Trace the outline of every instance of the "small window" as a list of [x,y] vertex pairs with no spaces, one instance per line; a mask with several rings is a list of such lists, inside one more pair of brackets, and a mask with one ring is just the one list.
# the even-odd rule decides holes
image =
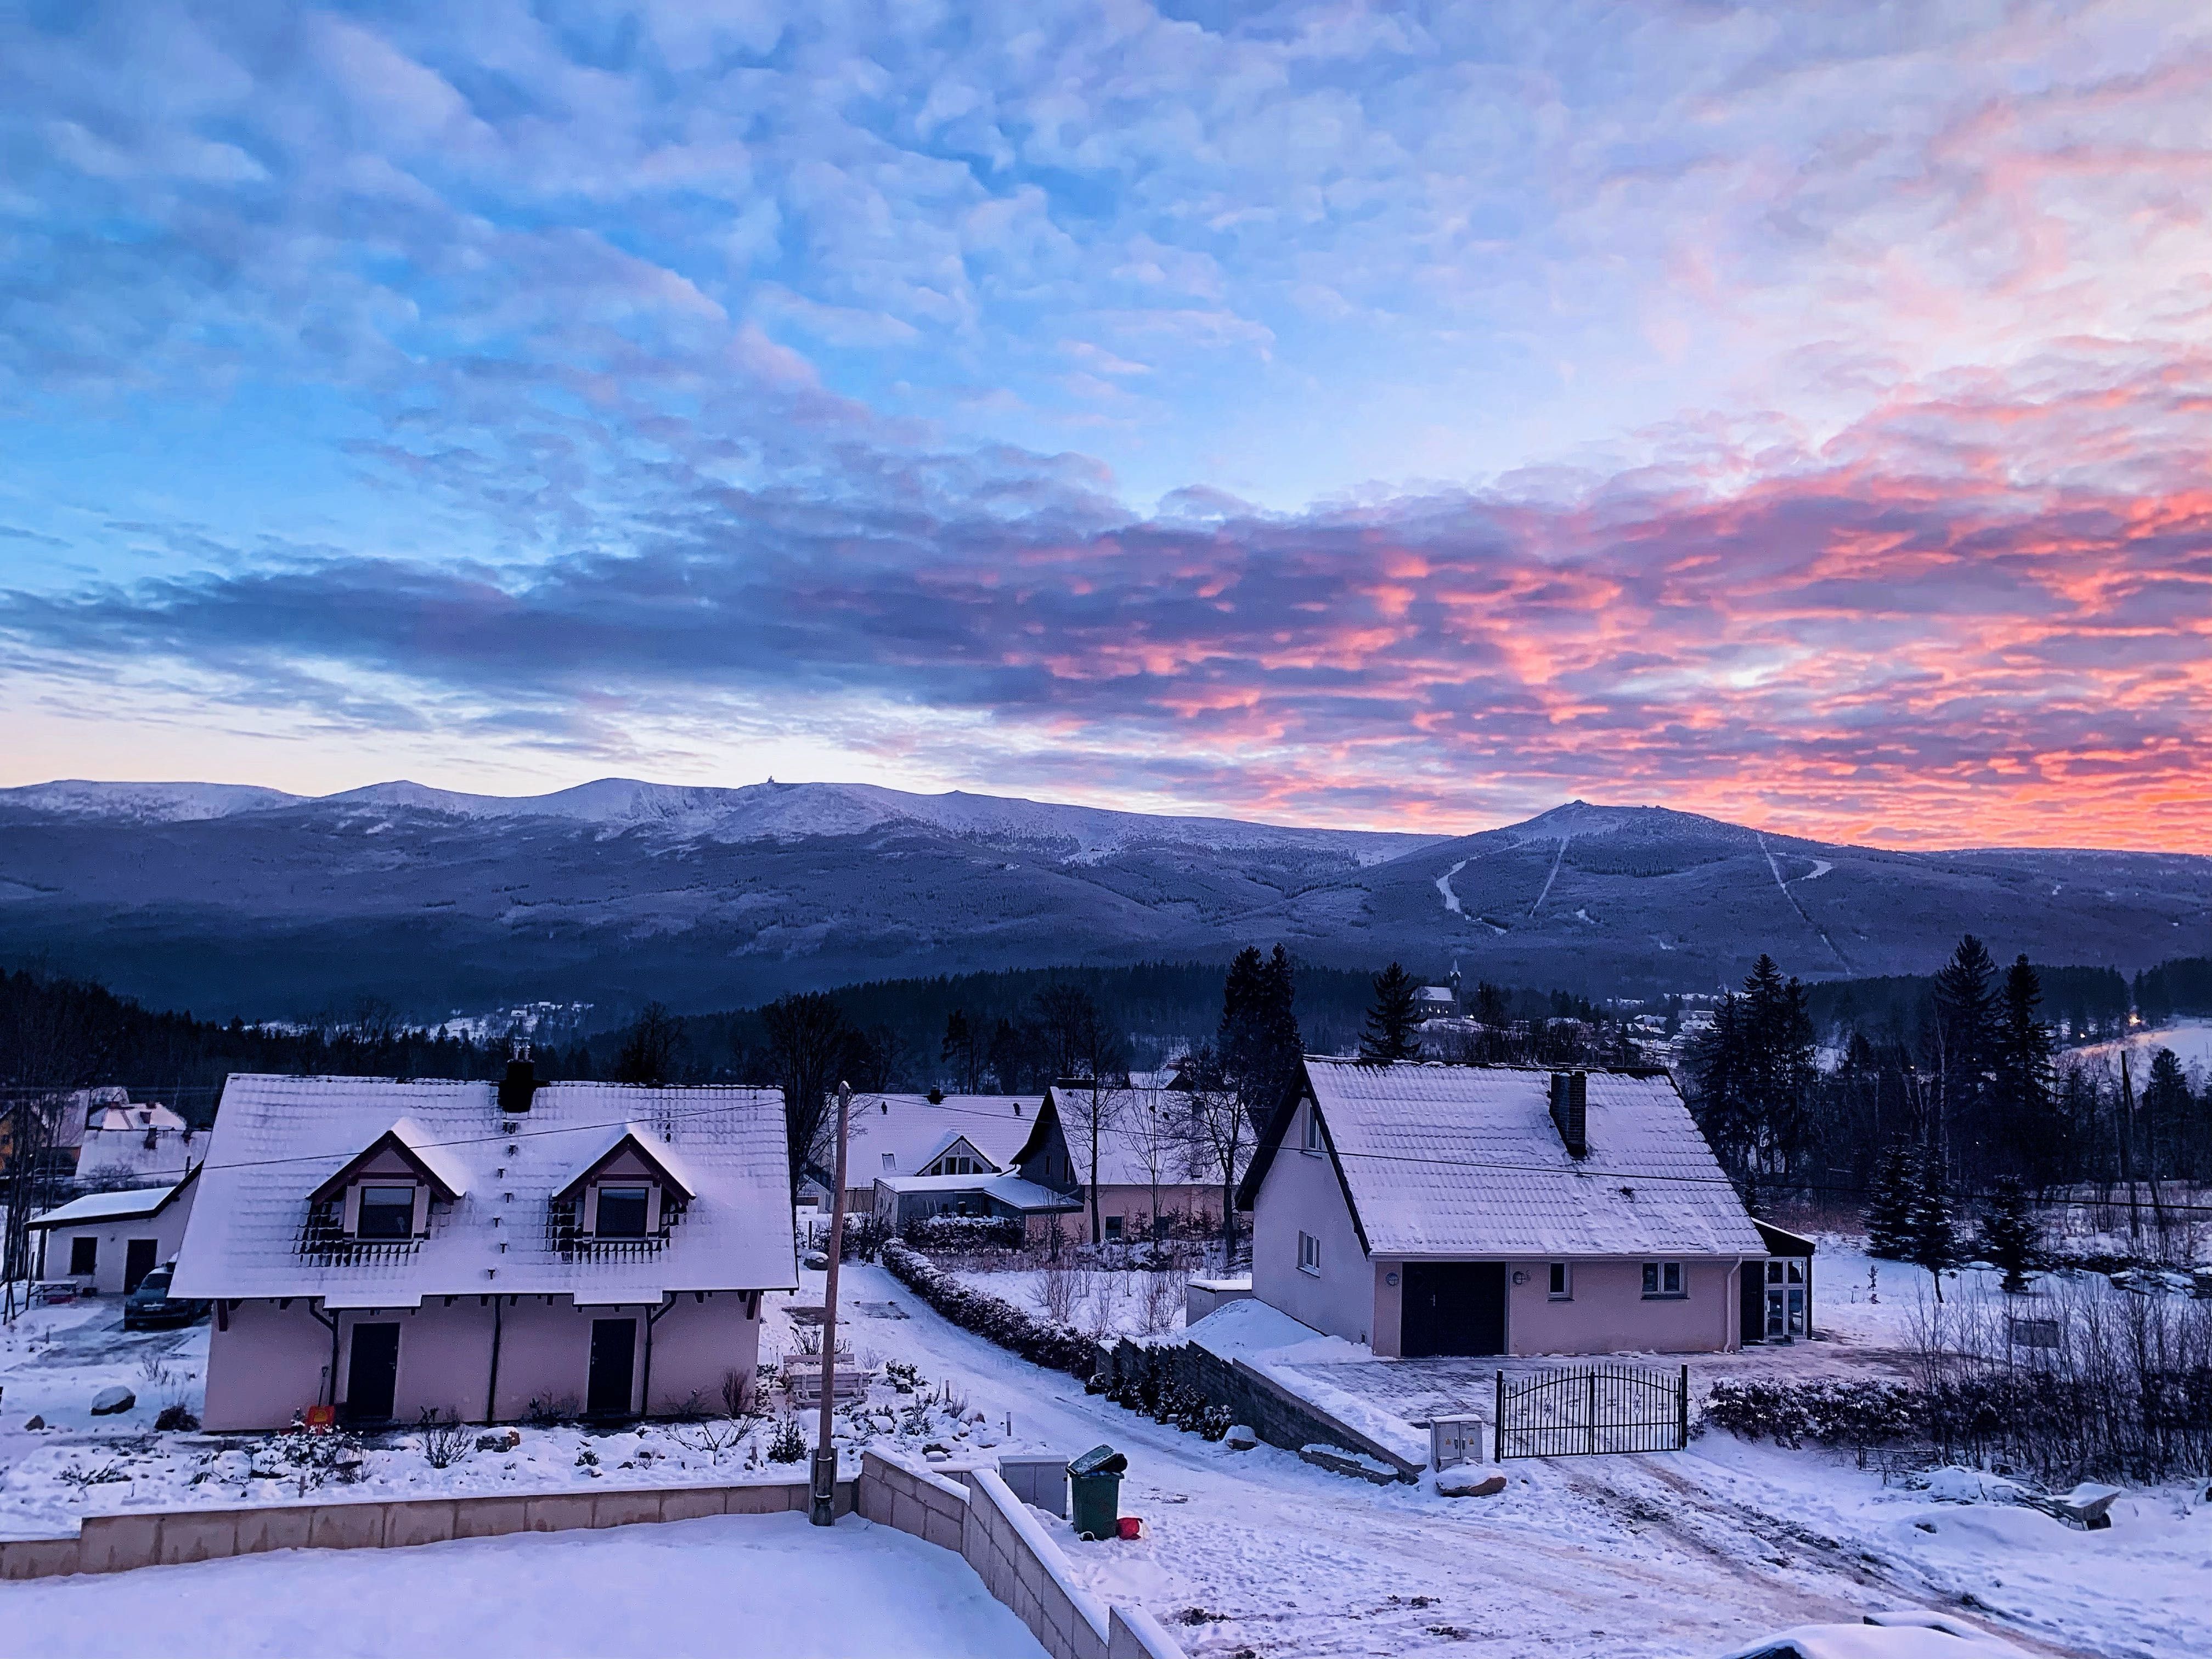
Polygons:
[[647,1234],[647,1189],[644,1185],[602,1186],[599,1191],[596,1236],[606,1238],[641,1238]]
[[884,1171],[895,1171],[896,1164],[896,1153],[889,1152],[881,1154],[882,1167]]
[[1320,1274],[1320,1250],[1318,1239],[1313,1236],[1301,1231],[1298,1236],[1298,1267],[1301,1272],[1316,1276]]
[[1647,1262],[1643,1265],[1643,1294],[1647,1298],[1680,1297],[1685,1295],[1681,1263],[1678,1261]]
[[1770,1261],[1766,1265],[1766,1281],[1773,1285],[1784,1282],[1784,1264],[1778,1261]]
[[415,1188],[411,1185],[394,1186],[364,1186],[361,1192],[357,1233],[362,1239],[404,1239],[412,1237],[414,1226]]
[[1571,1300],[1571,1275],[1570,1264],[1562,1262],[1549,1263],[1548,1278],[1548,1297],[1553,1300]]
[[1303,1150],[1314,1153],[1321,1153],[1326,1151],[1322,1121],[1317,1106],[1309,1104],[1304,1115]]
[[71,1240],[70,1272],[72,1276],[90,1275],[97,1273],[98,1240],[93,1237],[79,1237]]
[[1118,1215],[1104,1217],[1103,1224],[1103,1234],[1106,1238],[1111,1240],[1121,1240],[1124,1237],[1124,1217]]

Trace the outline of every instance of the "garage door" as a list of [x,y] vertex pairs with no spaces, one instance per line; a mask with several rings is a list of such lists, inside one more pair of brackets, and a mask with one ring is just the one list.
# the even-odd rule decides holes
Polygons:
[[1407,1263],[1402,1273],[1401,1353],[1407,1358],[1425,1355],[1494,1355],[1505,1352],[1505,1266],[1501,1262]]

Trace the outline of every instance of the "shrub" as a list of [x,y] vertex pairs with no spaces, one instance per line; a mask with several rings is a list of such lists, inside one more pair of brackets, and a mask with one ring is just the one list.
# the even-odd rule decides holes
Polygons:
[[1770,1437],[1777,1444],[1795,1448],[1808,1438],[1822,1444],[1864,1446],[1909,1437],[1924,1427],[1926,1403],[1918,1389],[1908,1384],[1866,1380],[1828,1380],[1802,1382],[1724,1380],[1716,1382],[1704,1406],[1703,1420],[1751,1440]]
[[466,1455],[473,1443],[470,1429],[459,1422],[457,1413],[442,1414],[434,1408],[424,1408],[416,1425],[422,1451],[432,1468],[445,1469]]
[[199,1419],[181,1404],[172,1404],[162,1408],[156,1419],[155,1428],[161,1431],[197,1431],[201,1426]]
[[770,1462],[781,1463],[796,1463],[805,1458],[808,1449],[804,1435],[795,1418],[786,1416],[780,1419],[767,1448],[767,1456]]
[[916,1219],[907,1224],[903,1231],[903,1243],[918,1249],[965,1253],[1020,1249],[1024,1242],[1024,1223],[1019,1218],[992,1218],[938,1216]]

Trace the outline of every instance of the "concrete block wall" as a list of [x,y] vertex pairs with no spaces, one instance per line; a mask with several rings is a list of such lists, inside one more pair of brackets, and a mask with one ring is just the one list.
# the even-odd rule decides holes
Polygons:
[[1182,1650],[1170,1634],[1143,1610],[1109,1607],[1073,1581],[1065,1554],[994,1469],[960,1470],[958,1481],[899,1456],[865,1451],[854,1502],[863,1516],[957,1550],[976,1571],[994,1597],[1016,1613],[1054,1659],[1183,1659]]
[[[802,1478],[714,1486],[654,1488],[397,1500],[355,1500],[88,1516],[76,1536],[0,1541],[0,1581],[118,1571],[149,1565],[179,1564],[290,1548],[390,1547],[529,1531],[580,1529],[699,1518],[708,1515],[775,1513],[811,1507],[807,1482]],[[853,1511],[854,1483],[848,1480],[836,1488],[838,1513]]]
[[1141,1345],[1124,1338],[1113,1346],[1100,1346],[1100,1370],[1117,1380],[1142,1380],[1148,1371],[1195,1391],[1210,1404],[1226,1407],[1234,1420],[1251,1427],[1262,1442],[1293,1451],[1315,1442],[1341,1446],[1389,1462],[1406,1481],[1418,1480],[1423,1468],[1240,1361],[1226,1360],[1189,1341]]

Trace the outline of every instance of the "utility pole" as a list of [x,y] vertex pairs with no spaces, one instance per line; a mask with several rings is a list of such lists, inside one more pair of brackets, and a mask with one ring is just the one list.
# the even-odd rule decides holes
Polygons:
[[824,1527],[833,1525],[837,1459],[832,1438],[837,1291],[847,1198],[847,1133],[852,1091],[848,1082],[839,1083],[832,1217],[828,1242],[820,1379],[821,1390],[817,1442],[812,1462],[811,1523]]

